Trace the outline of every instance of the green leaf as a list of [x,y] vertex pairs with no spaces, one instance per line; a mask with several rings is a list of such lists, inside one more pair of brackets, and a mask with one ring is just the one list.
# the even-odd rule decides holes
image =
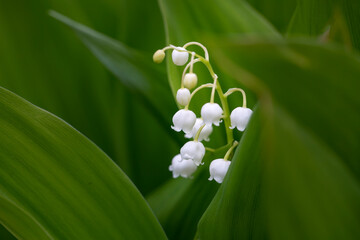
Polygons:
[[161,227],[139,192],[126,176],[99,148],[78,132],[60,119],[37,107],[1,87],[0,92],[0,140],[0,221],[17,237],[23,239],[134,239],[166,239]]
[[263,222],[266,218],[260,207],[261,199],[264,197],[262,192],[263,188],[262,183],[264,168],[264,163],[260,157],[261,152],[260,137],[263,127],[261,126],[258,108],[253,114],[252,118],[237,148],[226,177],[225,178],[215,197],[204,214],[199,223],[199,239],[265,239],[266,228]]
[[[0,8],[0,85],[21,96],[38,106],[51,112],[63,119],[89,138],[116,162],[126,173],[143,194],[148,193],[171,176],[163,161],[169,161],[179,146],[169,134],[170,125],[166,123],[167,128],[152,115],[153,111],[146,106],[105,68],[78,38],[74,32],[47,15],[48,9],[54,9],[84,24],[118,39],[130,46],[151,52],[157,47],[164,45],[164,36],[160,11],[156,0],[143,1],[139,0],[128,2],[113,0],[74,0],[70,1],[54,0],[41,0],[35,1],[20,0],[16,1],[1,1]],[[150,147],[146,144],[148,138],[163,142]],[[142,151],[138,151],[137,145],[143,146]],[[166,102],[173,103],[172,98]],[[171,120],[170,113],[166,119]],[[144,7],[139,10],[139,5]]]
[[297,6],[288,29],[288,35],[296,35],[318,36],[326,31],[326,25],[330,24],[330,17],[332,13],[333,0],[313,0],[315,1],[307,0],[298,0]]
[[286,31],[292,16],[293,16],[296,7],[297,1],[295,0],[277,0],[275,5],[275,1],[262,0],[246,0],[277,28],[282,33]]
[[16,239],[4,226],[0,224],[0,238],[4,240],[14,240]]
[[50,11],[50,15],[60,21],[72,28],[83,42],[104,65],[125,85],[130,89],[143,98],[144,102],[156,112],[155,114],[159,115],[159,119],[163,124],[167,126],[170,124],[168,114],[175,111],[175,102],[168,100],[172,98],[166,80],[165,72],[160,70],[161,68],[152,62],[152,57],[144,55],[130,48],[119,42],[97,32],[62,15],[54,11]]
[[[128,165],[126,166],[131,178],[143,193],[147,193],[155,187],[170,177],[166,164],[177,150],[179,145],[183,142],[182,136],[174,133],[171,129],[171,116],[176,110],[176,105],[168,84],[166,78],[165,69],[152,62],[152,56],[142,53],[130,48],[119,42],[78,23],[56,12],[49,12],[53,17],[71,27],[82,41],[89,49],[121,82],[133,95],[126,94],[120,102],[122,109],[121,113],[122,119],[112,128],[125,135],[123,141],[118,144],[122,146],[121,153],[125,155],[125,159],[119,161],[121,168],[124,164],[121,162],[125,160]],[[148,146],[148,139],[152,139],[155,141],[163,141],[162,145]],[[138,98],[144,106],[133,104],[132,100]],[[144,146],[142,151],[138,151],[138,145]],[[117,91],[118,95],[124,94],[123,91]],[[150,176],[154,181],[147,181]],[[157,171],[156,177],[151,173]],[[151,157],[152,161],[147,161]]]
[[298,2],[296,10],[288,29],[288,36],[299,36],[303,35],[315,37],[320,37],[320,40],[325,41],[331,40],[339,42],[343,44],[348,48],[353,48],[360,49],[360,30],[358,27],[360,16],[357,11],[360,7],[360,2],[356,0],[346,0],[342,1],[338,0],[298,0]]
[[[335,152],[342,157],[352,171],[360,178],[360,164],[358,160],[360,156],[360,151],[358,147],[360,143],[360,129],[356,127],[360,119],[360,114],[357,110],[360,105],[360,99],[357,94],[358,80],[360,76],[360,62],[359,57],[330,45],[322,45],[317,43],[305,41],[295,41],[288,43],[283,42],[245,41],[232,40],[227,44],[223,41],[223,48],[218,48],[218,53],[232,58],[231,62],[235,61],[237,65],[254,74],[258,80],[248,81],[246,77],[240,80],[239,71],[233,73],[237,79],[259,92],[259,88],[266,87],[278,102],[296,119],[309,128],[327,144]],[[234,65],[225,60],[223,61],[230,66],[223,68],[226,72],[235,71]]]
[[222,39],[222,47],[217,50],[216,58],[222,69],[257,92],[260,100],[259,117],[255,115],[238,149],[225,180],[211,204],[199,223],[199,237],[205,239],[234,239],[238,237],[260,239],[358,239],[360,235],[359,225],[360,221],[360,165],[358,160],[360,156],[360,130],[357,125],[360,120],[360,99],[356,89],[359,89],[360,67],[359,57],[332,46],[324,46],[313,42],[293,41],[291,43],[236,40],[226,42]]

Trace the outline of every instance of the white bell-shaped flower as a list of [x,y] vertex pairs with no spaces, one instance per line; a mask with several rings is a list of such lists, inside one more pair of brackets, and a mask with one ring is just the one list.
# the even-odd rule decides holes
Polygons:
[[203,105],[201,109],[201,115],[204,122],[204,123],[209,124],[213,124],[217,126],[219,126],[223,112],[222,108],[216,103],[207,103]]
[[233,129],[236,127],[239,131],[244,131],[244,130],[246,127],[253,112],[251,109],[242,107],[237,107],[232,111],[230,116],[231,124],[230,128]]
[[[204,128],[201,131],[199,136],[198,141],[202,141],[203,140],[208,141],[210,140],[209,137],[213,130],[213,128],[211,124],[206,124]],[[185,134],[185,137],[188,138],[193,138],[197,135],[196,134],[198,131],[204,124],[203,120],[201,118],[197,118],[194,126],[191,132]]]
[[197,167],[193,161],[191,160],[182,160],[181,155],[179,154],[172,159],[172,163],[169,167],[169,170],[172,171],[173,177],[174,178],[176,178],[180,176],[186,178],[190,178],[195,171],[196,171]]
[[196,121],[196,117],[195,113],[189,110],[182,109],[178,111],[175,114],[172,119],[174,126],[171,126],[171,128],[178,132],[183,131],[186,133],[191,132]]
[[209,169],[210,173],[210,178],[207,180],[211,180],[210,181],[214,179],[216,182],[221,183],[222,183],[225,176],[227,172],[231,162],[227,160],[221,159],[216,159],[211,162]]
[[204,146],[201,142],[193,141],[189,141],[181,148],[180,152],[182,160],[190,160],[194,161],[195,165],[198,166],[201,164],[202,164],[202,160],[205,154],[205,150],[206,151]]
[[185,74],[184,78],[183,82],[184,80],[184,86],[189,89],[191,90],[192,89],[195,87],[196,87],[198,80],[197,75],[194,73],[189,73]]
[[[172,53],[172,59],[175,65],[181,66],[185,64],[188,60],[189,54],[188,52],[179,51],[175,49],[174,49]],[[180,47],[177,48],[185,51],[187,49]]]
[[191,94],[190,93],[189,89],[186,88],[182,88],[178,90],[176,96],[177,101],[180,105],[185,106],[189,103]]

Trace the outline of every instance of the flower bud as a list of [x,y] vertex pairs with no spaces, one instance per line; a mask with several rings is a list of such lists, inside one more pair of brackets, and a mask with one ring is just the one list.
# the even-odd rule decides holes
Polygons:
[[161,50],[157,50],[154,54],[153,57],[153,61],[156,63],[160,63],[164,60],[165,56],[165,52],[164,51],[160,49]]
[[227,172],[231,162],[223,159],[216,159],[211,162],[209,169],[210,173],[210,177],[208,180],[210,181],[214,179],[216,182],[221,183],[222,183],[225,176]]
[[198,166],[203,163],[201,162],[205,154],[205,148],[203,144],[201,142],[189,141],[181,148],[180,152],[182,160],[190,160],[194,161],[195,165]]
[[182,88],[177,91],[176,99],[177,101],[180,105],[184,106],[188,105],[188,104],[190,100],[190,95],[191,95],[189,90],[186,88]]
[[[209,141],[209,135],[212,133],[213,129],[212,125],[210,124],[206,124],[204,128],[201,131],[199,136],[198,141],[203,141],[201,140]],[[203,120],[201,118],[197,118],[194,126],[191,132],[185,134],[185,137],[188,138],[194,138],[196,135],[198,131],[204,124]]]
[[230,116],[231,124],[230,129],[234,129],[235,127],[240,131],[244,131],[248,123],[253,111],[250,109],[249,108],[237,107],[232,111]]
[[191,132],[196,121],[196,117],[195,113],[189,110],[182,109],[178,111],[177,111],[173,117],[172,119],[174,126],[170,126],[176,131],[179,132],[182,130],[186,133]]
[[201,111],[201,115],[205,124],[213,124],[217,126],[219,126],[223,112],[222,108],[216,103],[207,103],[203,105]]
[[190,90],[194,88],[195,87],[196,87],[198,80],[197,75],[194,73],[188,73],[186,74],[185,74],[184,78],[183,82],[184,80],[184,86]]
[[182,160],[181,155],[179,154],[172,159],[172,163],[169,167],[169,170],[172,171],[173,177],[174,178],[176,178],[180,176],[186,178],[188,178],[196,171],[197,167],[192,160]]
[[[188,52],[185,52],[179,51],[175,49],[174,49],[172,53],[172,58],[175,65],[181,66],[185,64],[188,60],[189,55]],[[185,48],[179,47],[178,48],[178,49],[185,50]]]

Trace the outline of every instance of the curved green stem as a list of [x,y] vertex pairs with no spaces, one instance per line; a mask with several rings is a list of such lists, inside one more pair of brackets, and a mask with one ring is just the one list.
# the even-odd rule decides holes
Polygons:
[[245,109],[247,104],[246,101],[246,94],[244,90],[240,88],[231,88],[223,95],[226,97],[230,96],[232,93],[238,91],[242,93],[243,101],[243,106]]
[[184,81],[185,75],[189,67],[190,67],[191,70],[189,71],[192,72],[192,68],[195,63],[200,62],[200,60],[198,59],[192,59],[186,66],[183,71],[181,82],[181,88],[184,88]]
[[189,42],[187,43],[182,47],[185,48],[191,45],[196,45],[201,47],[204,51],[205,55],[205,59],[208,60],[209,60],[209,55],[206,47],[200,43],[196,42]]
[[194,138],[194,141],[197,142],[199,137],[202,130],[206,125],[205,124],[201,126],[197,132]]
[[216,150],[217,149],[209,148],[210,147],[205,147],[205,150],[211,152],[215,152]]
[[234,141],[233,145],[230,147],[224,157],[224,160],[229,160],[227,159],[231,156],[230,155],[235,147],[239,144],[238,143],[237,141]]
[[191,100],[196,93],[200,90],[204,88],[213,87],[213,84],[209,83],[208,84],[204,84],[195,89],[192,93],[191,93],[189,102],[185,107],[185,109],[189,109],[188,108],[190,104]]
[[210,99],[210,103],[214,103],[215,93],[216,85],[217,81],[217,77],[218,78],[216,74],[215,75],[213,85],[213,86]]

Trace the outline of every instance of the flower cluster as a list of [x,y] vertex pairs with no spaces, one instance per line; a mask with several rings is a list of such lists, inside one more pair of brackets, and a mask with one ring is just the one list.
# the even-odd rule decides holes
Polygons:
[[[209,141],[214,126],[219,126],[224,121],[228,142],[227,146],[229,147],[224,157],[212,161],[209,168],[210,174],[209,180],[214,180],[219,183],[222,182],[226,174],[231,163],[229,159],[238,143],[233,137],[233,129],[237,128],[240,131],[244,131],[252,114],[252,110],[246,107],[246,96],[244,91],[239,88],[232,88],[224,93],[209,61],[209,55],[207,49],[201,44],[197,42],[190,42],[181,47],[177,47],[172,45],[156,51],[153,57],[154,62],[160,63],[165,59],[165,50],[172,50],[172,61],[175,65],[180,66],[186,65],[183,71],[181,82],[181,87],[177,90],[176,97],[176,101],[183,108],[176,112],[172,119],[173,124],[172,129],[178,132],[183,132],[186,138],[191,139],[180,149],[180,153],[173,158],[169,169],[172,173],[174,178],[181,176],[185,178],[190,178],[200,165],[203,165],[203,159],[207,150],[212,151],[216,150],[205,147],[202,141]],[[189,110],[189,106],[192,98],[198,91],[205,88],[211,88],[211,93],[210,100],[202,106],[199,119],[193,111]],[[203,63],[207,68],[212,78],[212,83],[208,83],[197,87],[198,83],[198,77],[193,71],[193,65],[198,62]],[[227,99],[233,92],[241,92],[243,97],[243,103],[242,107],[237,107],[230,114]],[[186,49],[192,45],[196,45],[202,48],[204,52],[204,57],[194,52]],[[215,92],[219,97],[221,105],[215,102]]]

